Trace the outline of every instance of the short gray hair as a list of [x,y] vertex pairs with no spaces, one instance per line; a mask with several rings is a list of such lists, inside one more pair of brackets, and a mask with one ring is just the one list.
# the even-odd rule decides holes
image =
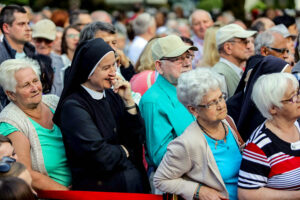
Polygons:
[[192,21],[195,13],[201,13],[199,12],[203,13],[202,12],[207,14],[210,19],[213,20],[211,14],[207,11],[202,9],[198,9],[194,11],[193,12],[190,16],[188,20],[189,24],[192,25]]
[[255,43],[255,53],[256,55],[260,55],[261,53],[261,48],[265,46],[265,47],[267,46],[271,46],[273,43],[275,38],[274,35],[275,32],[270,30],[268,30],[266,31],[261,33],[257,35],[257,36],[254,43]]
[[86,41],[94,38],[95,34],[99,31],[103,31],[111,34],[115,34],[117,32],[112,24],[98,21],[96,22],[91,23],[87,25],[86,25],[80,33],[80,42]]
[[16,88],[17,82],[15,78],[15,74],[18,70],[26,68],[31,68],[38,76],[39,79],[41,73],[40,71],[40,67],[38,63],[38,62],[28,58],[24,58],[22,59],[9,59],[3,62],[0,66],[0,84],[4,90],[5,91],[10,91],[15,92],[16,90]]
[[136,19],[134,20],[132,24],[135,35],[140,35],[146,32],[148,28],[154,24],[155,20],[150,14],[146,13],[141,13],[143,14],[138,15]]
[[219,89],[222,91],[223,86],[221,85],[224,85],[222,77],[216,72],[209,68],[198,68],[182,74],[181,74],[178,80],[177,91],[177,96],[179,100],[183,105],[187,107],[188,106],[196,107],[201,102],[203,98],[210,90],[214,90]]
[[266,75],[262,75],[262,76],[258,78],[254,85],[251,97],[256,106],[263,116],[268,119],[272,119],[272,115],[269,113],[269,109],[274,105],[280,108],[282,107],[282,105],[281,101],[286,91],[289,86],[289,83],[292,83],[293,88],[296,89],[298,88],[299,84],[295,76],[289,73],[284,73],[280,72],[282,73],[274,73]]

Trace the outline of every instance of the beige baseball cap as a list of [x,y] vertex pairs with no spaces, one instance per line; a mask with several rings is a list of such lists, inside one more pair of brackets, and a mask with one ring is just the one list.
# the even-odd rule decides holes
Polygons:
[[47,19],[45,19],[38,21],[33,27],[32,38],[43,38],[54,41],[56,37],[56,26],[51,20]]
[[159,60],[164,57],[170,58],[179,56],[186,52],[187,50],[191,50],[196,51],[199,49],[197,47],[188,45],[183,42],[179,36],[175,35],[170,35],[160,38],[157,39],[152,46],[152,56],[154,60],[154,61]]
[[222,27],[217,31],[216,36],[216,45],[218,46],[223,43],[231,39],[236,37],[237,38],[246,38],[250,37],[256,33],[258,31],[250,31],[243,29],[240,25],[234,24],[230,24]]

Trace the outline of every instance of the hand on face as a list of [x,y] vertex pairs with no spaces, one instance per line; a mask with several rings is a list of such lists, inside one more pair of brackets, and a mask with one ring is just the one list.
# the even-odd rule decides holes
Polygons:
[[126,68],[129,67],[129,60],[126,56],[122,50],[116,49],[115,50],[118,56],[117,58],[118,62],[118,64],[120,64]]
[[133,100],[131,94],[131,87],[129,82],[124,80],[119,76],[115,76],[117,77],[113,80],[112,79],[113,88],[114,92],[120,95],[123,100],[127,103],[133,102]]

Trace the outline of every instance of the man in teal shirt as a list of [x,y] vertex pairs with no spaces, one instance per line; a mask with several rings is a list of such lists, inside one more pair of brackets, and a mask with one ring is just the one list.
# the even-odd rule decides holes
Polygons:
[[145,121],[146,131],[146,156],[149,166],[157,168],[163,157],[170,141],[182,134],[185,129],[195,120],[194,116],[180,103],[177,97],[176,89],[177,81],[181,73],[188,71],[192,69],[192,55],[190,51],[196,51],[197,47],[186,45],[177,35],[171,35],[157,39],[152,46],[152,54],[155,64],[156,69],[159,74],[156,81],[153,85],[143,96],[139,105],[141,113]]

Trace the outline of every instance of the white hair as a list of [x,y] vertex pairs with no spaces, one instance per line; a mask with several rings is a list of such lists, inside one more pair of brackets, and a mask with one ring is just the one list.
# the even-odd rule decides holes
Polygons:
[[16,88],[17,82],[15,78],[15,74],[18,70],[26,68],[31,68],[38,76],[39,79],[40,73],[40,68],[39,64],[35,61],[31,59],[27,58],[22,58],[24,59],[9,59],[3,62],[0,66],[0,84],[2,87],[4,91],[10,91],[15,92],[16,90]]
[[198,9],[194,11],[190,16],[188,20],[189,24],[192,25],[194,14],[199,13],[204,13],[208,15],[209,19],[213,20],[211,14],[207,11],[202,9]]
[[146,32],[149,27],[155,24],[155,20],[150,14],[146,13],[141,13],[143,14],[138,15],[136,19],[133,22],[133,28],[135,35],[140,35]]
[[290,85],[291,83],[293,88],[293,89],[297,89],[299,86],[299,84],[295,76],[289,73],[285,73],[279,72],[281,73],[274,73],[266,75],[262,75],[262,76],[258,78],[254,85],[251,97],[256,106],[263,116],[268,119],[272,119],[272,115],[269,113],[269,109],[273,106],[276,106],[280,108],[282,107],[282,105],[281,101],[284,96],[286,91]]
[[224,85],[225,85],[222,78],[218,73],[213,71],[212,69],[203,67],[204,68],[198,68],[185,73],[181,74],[178,80],[177,91],[177,96],[179,100],[183,105],[187,107],[188,106],[196,107],[201,102],[203,98],[209,91],[219,89],[224,92]]

